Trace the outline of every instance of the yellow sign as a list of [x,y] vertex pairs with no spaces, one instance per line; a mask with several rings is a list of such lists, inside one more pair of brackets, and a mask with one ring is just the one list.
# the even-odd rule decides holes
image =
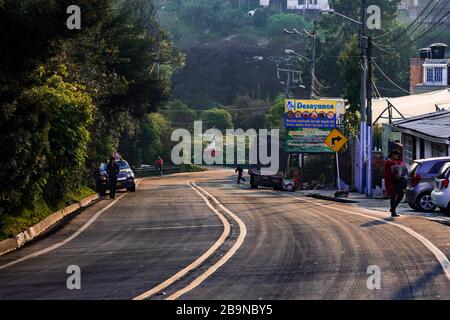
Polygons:
[[347,137],[344,136],[339,130],[335,129],[327,136],[325,140],[325,144],[329,147],[336,152],[339,152],[344,146],[348,141]]

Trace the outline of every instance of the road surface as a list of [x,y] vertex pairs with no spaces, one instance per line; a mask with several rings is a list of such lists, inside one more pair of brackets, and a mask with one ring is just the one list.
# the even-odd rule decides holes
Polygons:
[[[120,200],[103,200],[88,208],[43,238],[17,251],[0,257],[0,299],[233,299],[450,299],[450,230],[448,226],[417,217],[402,217],[392,220],[385,214],[354,206],[304,197],[297,193],[278,192],[267,189],[252,190],[246,185],[236,185],[234,173],[226,169],[143,179],[135,193],[119,193]],[[73,264],[81,269],[81,290],[67,289],[67,268]],[[380,289],[373,288],[373,272],[376,268],[380,273]]]

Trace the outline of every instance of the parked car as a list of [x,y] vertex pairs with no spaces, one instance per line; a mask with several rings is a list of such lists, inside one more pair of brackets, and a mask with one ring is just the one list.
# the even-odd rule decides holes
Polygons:
[[431,194],[432,201],[442,212],[446,213],[450,213],[450,190],[449,186],[450,170],[450,162],[447,162],[441,169],[438,175],[435,180],[434,189]]
[[[118,173],[117,184],[116,190],[125,189],[131,192],[135,192],[135,176],[133,171],[127,161],[123,160],[119,160],[115,162],[119,165],[120,172]],[[107,163],[102,163],[100,166],[98,171],[96,175],[96,182],[97,190],[101,196],[105,195],[109,187],[108,175],[106,171]]]
[[293,180],[284,179],[282,174],[270,175],[261,175],[261,169],[257,166],[250,166],[248,172],[250,176],[250,184],[252,189],[256,189],[260,186],[273,188],[275,190],[284,191],[288,191],[292,192],[299,188],[296,185]]
[[406,201],[412,209],[419,211],[424,211],[429,212],[434,211],[436,207],[431,198],[431,193],[434,188],[434,180],[437,176],[445,163],[450,162],[450,157],[441,157],[439,158],[435,158],[416,160],[412,162],[408,173],[406,195]]

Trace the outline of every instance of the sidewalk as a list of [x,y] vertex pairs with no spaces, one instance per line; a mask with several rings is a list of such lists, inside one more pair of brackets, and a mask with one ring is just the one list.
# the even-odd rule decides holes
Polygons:
[[[363,194],[356,192],[351,192],[348,197],[343,198],[341,199],[350,200],[352,205],[361,207],[373,210],[385,212],[388,216],[390,207],[389,199],[375,198],[368,198]],[[450,226],[450,216],[447,216],[438,210],[431,212],[419,212],[412,209],[409,206],[406,202],[403,202],[398,206],[397,211],[400,215],[422,217],[434,221],[445,224]],[[316,197],[325,197],[329,200],[335,200],[334,194],[338,189],[330,189],[328,190],[301,190],[296,192],[302,195]]]

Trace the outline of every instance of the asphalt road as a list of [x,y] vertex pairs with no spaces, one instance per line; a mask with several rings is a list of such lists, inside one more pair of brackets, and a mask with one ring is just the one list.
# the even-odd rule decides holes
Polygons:
[[[143,180],[135,193],[128,193],[115,202],[104,200],[90,207],[45,237],[17,251],[0,257],[0,299],[267,299],[450,299],[450,232],[450,227],[423,218],[405,217],[386,219],[386,214],[352,206],[303,197],[297,193],[275,192],[269,189],[253,190],[235,184],[234,174],[229,170],[213,170],[206,173],[183,174]],[[81,290],[69,290],[65,284],[69,275],[65,272],[70,264],[81,268]],[[367,285],[369,266],[378,266],[380,271],[380,289],[369,289]]]

